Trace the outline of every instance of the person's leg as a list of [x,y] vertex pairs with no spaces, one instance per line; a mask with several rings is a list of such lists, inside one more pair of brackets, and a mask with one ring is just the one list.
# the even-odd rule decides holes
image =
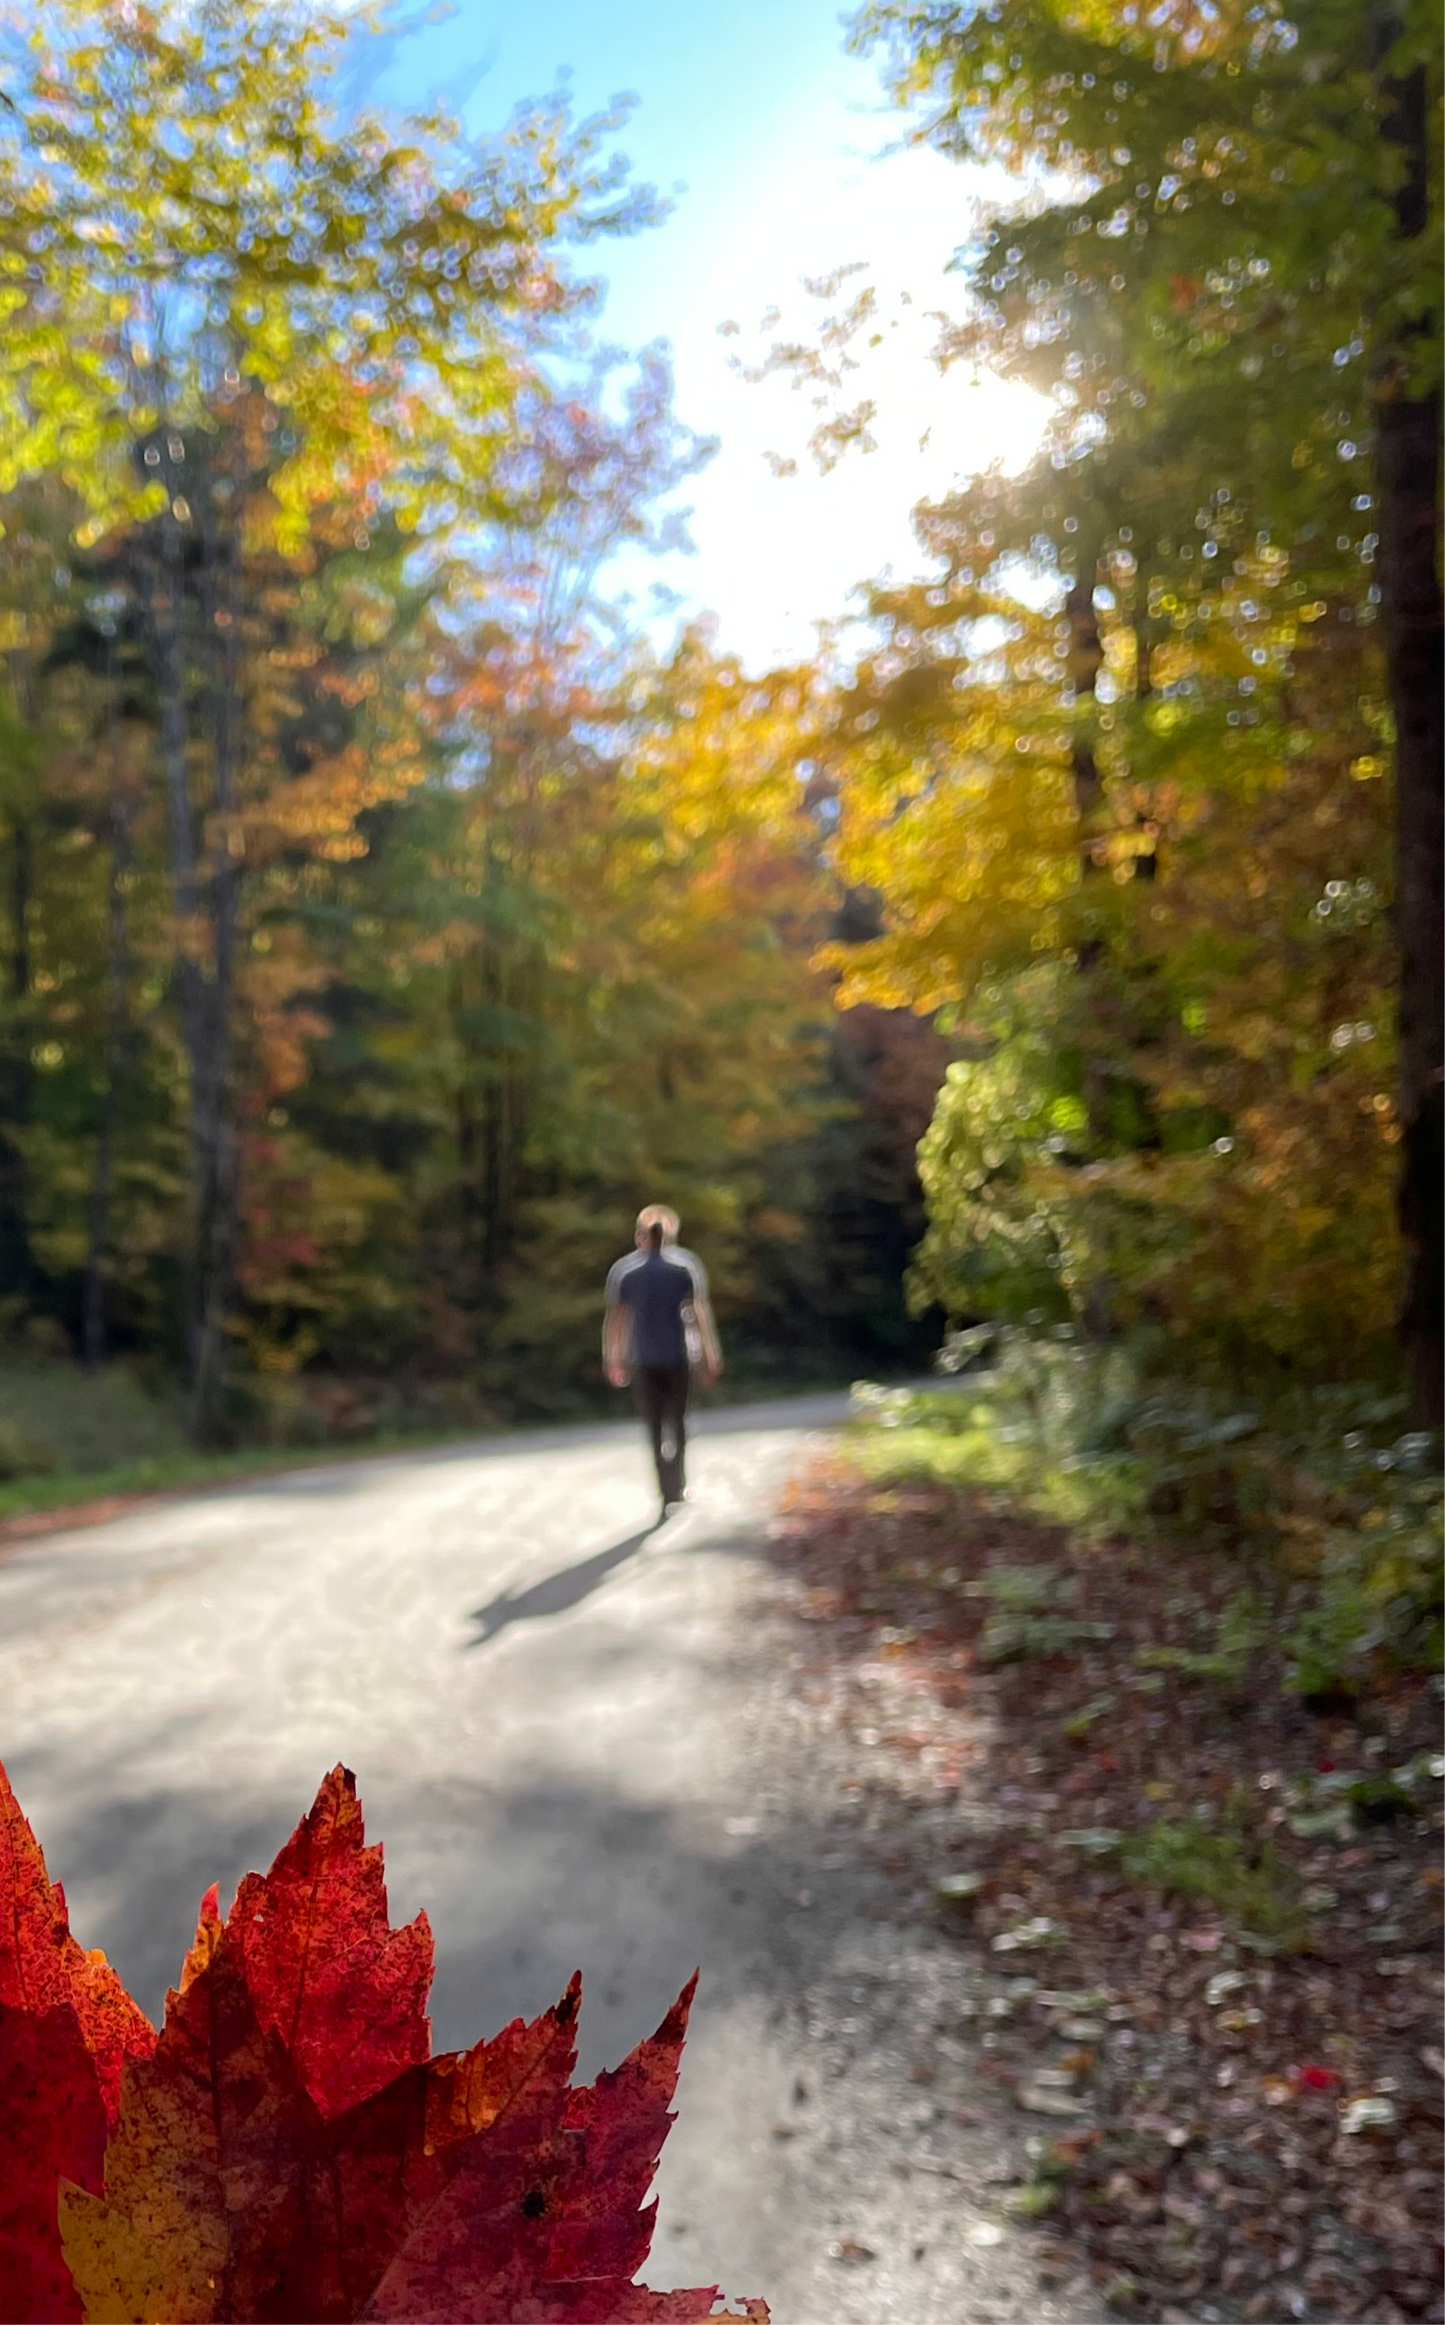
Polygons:
[[670,1466],[663,1451],[669,1367],[638,1366],[634,1376],[638,1404],[651,1445],[660,1495],[664,1502],[669,1498]]
[[663,1457],[668,1458],[667,1477],[663,1489],[665,1501],[681,1501],[685,1493],[685,1453],[686,1439],[685,1422],[690,1386],[690,1367],[686,1363],[668,1369],[668,1374],[663,1421]]

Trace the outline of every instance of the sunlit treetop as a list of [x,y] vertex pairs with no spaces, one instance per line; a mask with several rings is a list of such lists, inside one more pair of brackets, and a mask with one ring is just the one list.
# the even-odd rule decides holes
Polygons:
[[7,104],[0,110],[0,488],[39,468],[59,467],[101,516],[135,498],[128,447],[158,424],[184,428],[246,383],[262,386],[290,437],[273,489],[297,526],[308,500],[361,490],[412,525],[460,526],[494,509],[498,449],[512,434],[517,394],[596,307],[597,289],[568,262],[569,246],[643,223],[654,207],[605,150],[612,118],[573,122],[560,99],[521,109],[499,136],[475,141],[439,113],[392,121],[373,111],[343,113],[334,91],[352,21],[345,11],[224,0],[151,11],[122,0],[56,0],[0,53]]
[[[1040,350],[1061,340],[1048,312],[1070,291],[1132,291],[1161,265],[1159,244],[1167,245],[1175,281],[1238,273],[1257,304],[1310,281],[1334,295],[1367,293],[1376,329],[1388,329],[1398,308],[1433,312],[1438,361],[1439,230],[1437,173],[1433,231],[1406,248],[1394,231],[1400,156],[1379,133],[1391,86],[1419,64],[1438,74],[1438,13],[1415,0],[1372,14],[1355,0],[1330,0],[1294,13],[1267,0],[1179,0],[1159,8],[1097,0],[991,0],[989,5],[916,5],[914,0],[878,0],[855,19],[854,45],[878,52],[895,97],[915,111],[918,135],[956,155],[1006,163],[1026,175],[1016,222],[967,255],[1004,310],[1031,294]],[[1248,264],[1261,238],[1270,246],[1273,282]],[[1046,224],[1054,266],[1046,266],[1033,237]],[[1298,272],[1299,285],[1280,283],[1283,268]]]
[[1422,232],[1397,232],[1402,162],[1381,127],[1403,76],[1421,70],[1439,130],[1435,27],[1418,1],[1371,13],[1345,0],[1294,13],[1271,3],[1141,8],[1060,0],[999,0],[981,7],[885,0],[857,18],[855,42],[879,53],[896,97],[914,111],[917,135],[962,158],[1010,164],[1017,189],[960,251],[974,300],[941,346],[943,360],[987,371],[1047,396],[1053,411],[1043,458],[1023,478],[985,477],[919,519],[924,538],[966,582],[1013,557],[1068,577],[1091,572],[1101,555],[1140,572],[1140,592],[1204,606],[1289,548],[1295,594],[1368,598],[1377,523],[1367,477],[1375,398],[1404,346],[1417,383],[1438,372],[1440,247],[1437,171]]

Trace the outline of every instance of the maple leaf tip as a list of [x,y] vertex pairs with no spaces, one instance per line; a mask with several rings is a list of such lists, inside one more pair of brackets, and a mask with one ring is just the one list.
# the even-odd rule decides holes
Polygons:
[[679,2038],[685,2033],[691,2009],[700,1979],[700,1969],[695,1969],[669,2011],[659,2034],[674,2031]]
[[303,1820],[303,1825],[328,1812],[334,1815],[348,1805],[359,1806],[357,1795],[357,1780],[354,1772],[339,1761],[320,1780],[311,1808]]
[[179,1990],[182,1994],[213,1956],[219,1944],[224,1925],[220,1908],[219,1883],[211,1883],[203,1894],[198,1910],[195,1935],[190,1949],[183,1963]]

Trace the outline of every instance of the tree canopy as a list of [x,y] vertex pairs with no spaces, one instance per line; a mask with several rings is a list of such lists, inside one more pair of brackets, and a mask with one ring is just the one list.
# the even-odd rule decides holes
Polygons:
[[[986,175],[992,206],[957,255],[970,297],[938,355],[1044,397],[1050,419],[1031,463],[969,475],[916,516],[928,577],[874,588],[860,651],[750,676],[702,624],[662,649],[608,595],[615,552],[680,539],[679,492],[710,450],[675,414],[665,354],[606,350],[588,253],[660,214],[611,149],[617,122],[540,101],[483,141],[436,112],[401,120],[338,99],[347,12],[251,1],[58,0],[4,48],[0,143],[0,1290],[7,1332],[185,1374],[202,1432],[299,1410],[318,1383],[405,1377],[479,1408],[563,1407],[593,1380],[596,1286],[640,1199],[664,1191],[709,1248],[725,1322],[770,1371],[921,1352],[938,1312],[1162,1332],[1178,1360],[1328,1369],[1347,1312],[1351,1363],[1406,1364],[1426,1421],[1439,1371],[1439,280],[1438,59],[1418,0],[1098,7],[1091,0],[877,1],[853,25],[916,136]],[[775,360],[839,380],[876,306],[844,265],[845,312]],[[836,414],[826,458],[867,437]],[[914,1243],[912,1327],[897,1281]]]
[[985,471],[917,518],[938,580],[874,595],[877,644],[841,696],[835,732],[841,870],[880,898],[880,932],[838,964],[846,996],[949,1013],[967,1048],[950,1070],[923,1160],[932,1218],[917,1281],[960,1314],[979,1306],[1166,1323],[1171,1332],[1307,1362],[1344,1308],[1356,1334],[1386,1347],[1402,1288],[1418,1410],[1439,1399],[1439,1241],[1417,1193],[1439,1158],[1440,752],[1411,739],[1439,691],[1438,497],[1427,465],[1401,480],[1387,442],[1401,412],[1439,415],[1438,75],[1424,9],[1093,8],[1054,0],[918,8],[901,0],[864,11],[854,37],[877,53],[918,134],[960,160],[1009,165],[1013,193],[961,251],[974,301],[939,353],[1043,392],[1052,413],[1039,457],[1018,476]]

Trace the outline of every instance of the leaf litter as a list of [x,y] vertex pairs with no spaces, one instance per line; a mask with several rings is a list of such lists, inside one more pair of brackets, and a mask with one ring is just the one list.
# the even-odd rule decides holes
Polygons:
[[1423,1679],[1383,1676],[1348,1713],[1316,1714],[1287,1689],[1285,1652],[1262,1625],[1245,1684],[1226,1684],[1197,1643],[1238,1598],[1239,1572],[1220,1558],[1112,1542],[1085,1546],[990,1494],[934,1485],[881,1494],[844,1459],[827,1458],[796,1483],[774,1528],[775,1556],[795,1579],[810,1640],[805,1686],[847,1743],[841,1787],[871,1857],[895,1880],[898,1911],[931,1917],[958,1953],[958,2011],[976,2091],[1018,2158],[1002,2211],[1040,2238],[1041,2283],[1062,2283],[1083,2267],[1109,2312],[1138,2319],[1387,2324],[1440,2318],[1441,2017],[1438,1702]]

